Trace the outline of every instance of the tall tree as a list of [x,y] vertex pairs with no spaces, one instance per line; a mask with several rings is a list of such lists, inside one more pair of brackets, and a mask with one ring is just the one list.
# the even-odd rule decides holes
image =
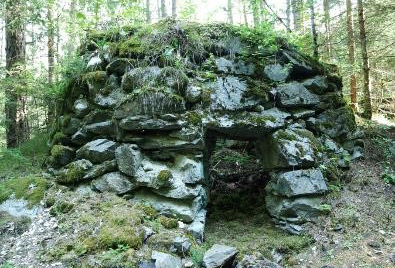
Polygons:
[[[17,78],[20,76],[21,67],[25,62],[25,37],[24,14],[24,3],[20,0],[7,0],[5,3],[5,20],[6,42],[6,64],[7,76]],[[26,98],[20,93],[16,87],[11,86],[5,90],[5,96],[6,136],[7,147],[11,148],[15,147],[26,138],[28,129],[26,105]]]
[[288,29],[291,29],[291,0],[286,0],[286,24]]
[[323,0],[324,19],[325,31],[325,42],[326,46],[325,47],[328,58],[332,58],[331,36],[331,32],[330,15],[330,0]]
[[53,82],[55,59],[55,27],[53,17],[53,3],[52,1],[48,1],[47,12],[47,35],[48,41],[47,39],[48,59],[48,83],[50,84],[54,83]]
[[314,0],[310,0],[309,2],[310,12],[311,26],[313,41],[313,53],[314,57],[318,59],[319,55],[318,52],[318,35],[316,30],[315,15],[315,10],[314,5],[315,1]]
[[297,32],[303,32],[304,28],[304,16],[303,18],[304,1],[302,0],[291,0],[292,12],[293,16],[294,30]]
[[351,105],[354,111],[355,110],[357,109],[357,86],[356,77],[354,72],[355,56],[355,45],[354,28],[353,23],[352,4],[351,0],[346,0],[347,19],[348,51],[348,62],[351,67],[350,70],[350,85]]
[[176,18],[177,14],[177,0],[172,0],[172,17]]
[[227,0],[227,10],[228,22],[231,24],[233,24],[233,5],[232,0]]
[[161,0],[161,18],[166,18],[167,16],[166,4],[166,0]]
[[243,7],[243,13],[244,23],[247,27],[248,25],[247,10],[246,4],[245,0],[242,1]]
[[364,106],[363,117],[371,120],[372,114],[371,100],[370,93],[370,88],[369,65],[369,58],[367,50],[367,42],[365,24],[365,19],[363,1],[361,0],[357,0],[358,10],[359,25],[360,35],[361,51],[363,66],[363,74],[364,80],[363,87],[364,99],[363,108]]
[[151,23],[151,13],[150,4],[150,0],[146,0],[146,8],[145,6],[146,17],[147,23]]

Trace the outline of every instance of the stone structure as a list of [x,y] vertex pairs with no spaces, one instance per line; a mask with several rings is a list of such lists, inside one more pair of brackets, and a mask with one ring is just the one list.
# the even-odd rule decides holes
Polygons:
[[[342,99],[342,81],[332,68],[320,64],[278,39],[275,43],[277,49],[263,47],[259,42],[247,38],[235,28],[225,25],[208,27],[165,20],[153,30],[133,29],[126,34],[114,37],[107,34],[92,36],[82,49],[81,56],[87,58],[87,72],[69,83],[65,100],[60,111],[51,142],[52,150],[48,161],[59,183],[73,186],[89,182],[93,189],[100,192],[109,191],[152,206],[161,213],[189,224],[189,230],[197,237],[202,238],[208,197],[208,160],[217,137],[255,142],[260,163],[272,178],[266,188],[267,194],[266,200],[268,212],[286,227],[315,218],[321,211],[322,196],[328,191],[327,182],[319,164],[335,155],[345,164],[349,153],[341,147],[344,143],[351,154],[359,141],[353,114]],[[97,45],[99,41],[107,44],[104,48]]]

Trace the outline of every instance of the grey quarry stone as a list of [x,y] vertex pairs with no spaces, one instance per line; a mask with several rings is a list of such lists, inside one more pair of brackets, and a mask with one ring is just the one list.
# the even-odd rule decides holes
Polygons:
[[289,70],[281,65],[279,64],[273,64],[265,66],[264,71],[265,75],[270,79],[273,81],[277,82],[281,82],[286,81],[289,77]]
[[311,195],[320,195],[326,193],[328,190],[324,177],[319,169],[310,169],[306,170],[300,170],[285,172],[281,172],[274,175],[271,179],[266,187],[266,191],[276,195],[291,197]]
[[166,253],[155,251],[153,251],[151,257],[154,261],[155,259],[155,268],[182,268],[182,262],[180,258]]
[[117,148],[115,152],[115,156],[117,161],[118,167],[121,172],[125,174],[133,177],[136,173],[142,162],[143,158],[143,157],[137,145],[129,144],[123,144]]
[[233,263],[235,258],[238,253],[238,252],[235,248],[223,245],[218,244],[214,244],[204,255],[203,260],[203,264],[205,268],[229,268],[233,267]]
[[97,191],[102,192],[113,192],[119,195],[125,194],[136,188],[136,187],[130,179],[126,176],[119,172],[113,172],[101,176],[93,181],[92,182],[92,188]]
[[319,104],[320,100],[318,96],[310,92],[301,84],[297,82],[291,82],[286,84],[281,85],[276,89],[277,93],[276,95],[277,103],[280,107],[292,108],[293,107],[313,107],[318,104]]
[[77,151],[77,158],[82,159],[82,158],[90,160],[93,163],[100,163],[105,161],[114,159],[115,157],[115,149],[117,148],[118,144],[115,142],[105,139],[97,139],[86,144]]

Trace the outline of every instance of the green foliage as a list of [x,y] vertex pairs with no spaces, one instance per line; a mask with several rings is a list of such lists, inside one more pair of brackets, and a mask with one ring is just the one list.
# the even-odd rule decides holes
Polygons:
[[246,26],[235,27],[235,33],[240,36],[241,40],[245,42],[255,49],[252,56],[261,55],[266,55],[275,53],[278,49],[278,41],[277,43],[278,34],[275,30],[272,23],[265,21],[255,28],[251,28]]
[[13,195],[18,199],[24,199],[28,201],[29,208],[41,203],[39,202],[44,198],[44,194],[48,187],[48,183],[47,180],[39,177],[29,176],[30,177],[25,177],[9,179],[0,181],[0,204],[6,200]]
[[390,184],[395,185],[395,173],[391,173],[386,171],[381,174],[381,178],[388,184]]
[[329,214],[332,210],[332,206],[329,204],[323,204],[319,206],[319,211],[323,213],[324,214]]
[[73,54],[62,59],[61,63],[57,65],[55,71],[55,75],[60,77],[59,81],[48,88],[47,92],[48,98],[58,100],[63,100],[66,98],[70,97],[69,93],[72,93],[73,87],[75,85],[81,84],[82,80],[82,75],[86,72],[87,60],[86,58],[77,54]]
[[9,177],[16,177],[39,173],[46,157],[48,150],[47,144],[48,138],[48,134],[44,133],[35,133],[31,139],[21,144],[18,148],[12,149],[0,149],[0,177],[8,178]]
[[208,248],[207,246],[197,245],[193,244],[190,250],[190,255],[192,260],[196,267],[203,267],[203,259],[204,255]]
[[8,262],[7,263],[0,265],[0,268],[16,268],[14,265]]

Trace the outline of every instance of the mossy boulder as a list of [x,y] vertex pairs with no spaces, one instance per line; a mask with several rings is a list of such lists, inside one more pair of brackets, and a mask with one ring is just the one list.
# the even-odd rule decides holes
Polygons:
[[56,178],[56,181],[61,184],[70,185],[75,185],[80,182],[84,180],[84,177],[93,165],[90,161],[85,159],[81,159],[76,161],[69,164],[60,171]]
[[66,146],[57,144],[52,147],[51,152],[51,158],[52,160],[54,165],[60,166],[64,166],[70,163],[75,157],[75,151],[73,148]]

